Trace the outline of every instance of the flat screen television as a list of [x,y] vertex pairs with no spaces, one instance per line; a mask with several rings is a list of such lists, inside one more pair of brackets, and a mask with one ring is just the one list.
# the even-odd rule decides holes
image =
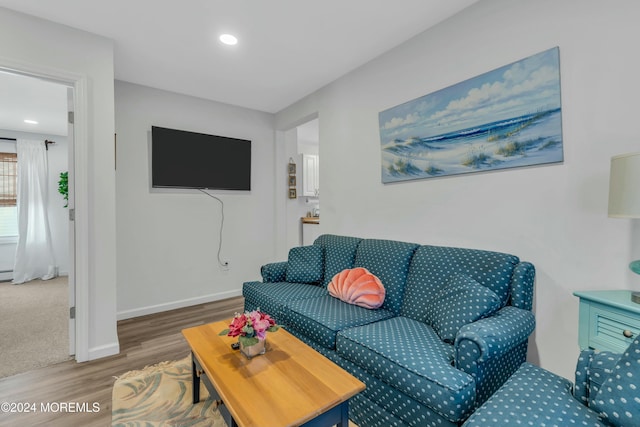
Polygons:
[[251,141],[247,140],[185,131],[152,126],[151,162],[152,176],[152,188],[188,188],[249,191],[251,180]]

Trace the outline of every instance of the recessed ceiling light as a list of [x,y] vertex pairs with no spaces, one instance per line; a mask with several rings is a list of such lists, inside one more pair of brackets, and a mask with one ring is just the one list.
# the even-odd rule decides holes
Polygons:
[[31,124],[38,124],[38,121],[27,119],[26,120],[25,118],[24,123]]
[[222,34],[219,38],[219,40],[223,43],[227,45],[235,45],[238,43],[238,39],[234,36],[230,34]]

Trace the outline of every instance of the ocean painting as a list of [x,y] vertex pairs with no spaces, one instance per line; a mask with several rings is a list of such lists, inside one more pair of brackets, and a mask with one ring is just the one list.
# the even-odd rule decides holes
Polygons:
[[563,162],[563,152],[559,53],[557,47],[378,113],[379,119],[382,160],[382,182],[386,183],[525,166]]

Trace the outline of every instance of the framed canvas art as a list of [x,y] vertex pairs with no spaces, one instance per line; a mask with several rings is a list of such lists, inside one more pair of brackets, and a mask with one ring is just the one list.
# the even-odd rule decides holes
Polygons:
[[556,47],[524,59],[386,110],[379,113],[382,177],[384,183],[560,162],[563,158],[559,49]]

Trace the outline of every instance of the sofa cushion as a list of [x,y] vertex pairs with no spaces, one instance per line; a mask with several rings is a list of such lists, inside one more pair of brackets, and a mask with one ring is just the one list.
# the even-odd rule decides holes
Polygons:
[[462,421],[474,407],[475,399],[475,381],[471,376],[453,367],[453,346],[442,341],[431,327],[423,323],[403,317],[395,317],[390,319],[355,328],[346,329],[338,333],[336,347],[338,354],[403,393],[430,408],[452,422]]
[[336,334],[343,329],[363,325],[392,317],[393,313],[387,310],[381,309],[372,310],[346,303],[328,295],[323,297],[310,300],[301,300],[288,303],[283,314],[283,322],[295,333],[307,336],[320,345],[329,349],[336,349]]
[[315,298],[327,295],[326,289],[322,287],[309,284],[284,282],[265,283],[256,281],[254,282],[244,282],[242,294],[245,298],[245,307],[250,307],[253,309],[260,309],[264,312],[271,315],[277,322],[282,324],[284,320],[282,314],[283,307],[288,302],[302,299]]
[[418,245],[410,243],[388,240],[364,239],[358,246],[354,267],[364,267],[379,278],[384,285],[386,294],[382,308],[392,311],[396,315],[399,313],[402,303],[409,265],[412,256]]
[[555,427],[575,426],[606,427],[599,419],[598,414],[582,404],[571,395],[571,382],[548,371],[525,362],[505,383],[502,387],[468,418],[462,427],[500,427],[525,426],[529,425]]
[[345,269],[353,267],[357,248],[362,239],[354,237],[325,234],[320,236],[314,241],[314,245],[320,246],[324,248],[324,275],[322,285],[326,287],[332,278],[338,273]]
[[439,291],[436,295],[428,304],[426,314],[426,323],[432,326],[441,339],[452,344],[461,327],[494,313],[500,308],[501,304],[500,298],[491,290],[481,285],[473,279],[465,275],[457,273],[452,275],[446,287]]
[[362,267],[358,267],[353,269],[347,269],[336,275],[334,277],[327,287],[330,295],[348,303],[371,309],[376,309],[383,305],[385,294],[385,289],[380,280],[366,269]]
[[[373,405],[369,408],[370,412],[373,407],[379,405],[382,410],[378,419],[372,425],[383,427],[391,425],[459,427],[459,423],[452,423],[448,422],[430,408],[420,403],[368,373],[360,367],[338,355],[336,351],[319,346],[313,341],[302,335],[298,337],[308,345],[367,385],[365,389],[356,396],[365,398],[368,404]],[[390,423],[386,415],[392,415],[399,418],[401,422],[394,424]],[[349,403],[351,415],[353,410],[353,397]],[[369,425],[367,422],[361,425]]]
[[510,285],[515,266],[519,263],[519,259],[515,256],[502,253],[471,249],[434,246],[422,246],[416,250],[412,259],[407,280],[404,301],[400,315],[425,322],[428,303],[436,294],[440,290],[446,286],[449,279],[454,273],[462,273],[472,278],[482,285],[490,289],[500,297],[503,306],[508,302]]
[[320,283],[323,277],[324,262],[324,252],[322,246],[312,245],[309,246],[295,247],[289,250],[286,274],[286,281],[288,282],[316,284]]
[[636,337],[616,364],[612,372],[601,386],[594,399],[591,406],[595,411],[599,412],[606,421],[617,427],[636,425],[640,425],[640,339]]

